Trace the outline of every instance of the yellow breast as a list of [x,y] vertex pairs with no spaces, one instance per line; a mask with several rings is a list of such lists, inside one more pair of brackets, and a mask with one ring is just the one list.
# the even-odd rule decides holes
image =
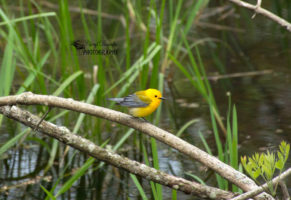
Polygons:
[[129,110],[130,114],[134,116],[135,117],[145,117],[149,115],[155,111],[158,107],[160,104],[161,100],[158,99],[153,101],[148,105],[150,106],[138,108],[130,108]]

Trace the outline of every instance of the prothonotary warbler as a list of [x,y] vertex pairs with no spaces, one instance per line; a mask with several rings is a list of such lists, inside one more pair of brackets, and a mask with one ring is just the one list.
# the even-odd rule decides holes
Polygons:
[[115,102],[119,105],[129,108],[129,112],[132,116],[137,117],[145,117],[149,115],[155,111],[159,106],[162,100],[166,99],[164,97],[163,99],[161,92],[155,89],[146,89],[148,90],[139,91],[135,92],[135,93],[122,98],[109,98],[107,99]]

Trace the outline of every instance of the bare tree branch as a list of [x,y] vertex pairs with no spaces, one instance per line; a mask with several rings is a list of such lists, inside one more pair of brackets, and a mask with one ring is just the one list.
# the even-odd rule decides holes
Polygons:
[[8,185],[1,186],[0,189],[0,193],[5,193],[6,191],[8,196],[8,194],[7,190],[8,191],[12,189],[18,188],[30,185],[37,184],[42,181],[51,182],[52,178],[52,176],[50,175],[48,176],[37,176],[33,178],[31,178],[23,182],[12,185],[6,186]]
[[282,191],[282,199],[286,200],[290,200],[290,196],[288,190],[288,189],[285,182],[282,180],[280,180],[279,183],[278,183]]
[[228,0],[238,5],[239,6],[247,8],[255,11],[255,13],[264,15],[265,16],[269,18],[279,24],[285,28],[290,32],[291,32],[291,24],[289,22],[282,18],[265,9],[261,7],[260,8],[261,2],[262,1],[258,1],[257,5],[253,5],[240,0]]
[[[231,199],[232,200],[242,200],[250,198],[264,191],[268,188],[268,184],[266,182],[265,184],[254,190],[247,192],[236,197]],[[279,176],[275,177],[272,181],[273,184],[277,184],[280,181],[284,179],[288,176],[291,175],[291,168],[290,168],[284,172]]]
[[261,7],[262,0],[257,0],[257,3],[255,7],[256,7],[255,10],[255,12],[253,16],[252,15],[252,19],[255,18],[257,9]]
[[[236,170],[230,166],[222,162],[218,159],[210,155],[196,147],[179,138],[174,135],[151,124],[135,118],[129,115],[109,109],[93,105],[59,97],[44,95],[38,95],[30,92],[26,92],[19,95],[3,97],[0,97],[0,106],[20,104],[29,105],[43,105],[62,108],[88,114],[94,116],[99,117],[122,124],[140,131],[172,147],[207,166],[219,174],[245,191],[249,191],[258,188],[254,181],[242,173]],[[257,196],[256,199],[274,199],[268,194],[264,193]]]
[[121,168],[133,174],[135,174],[152,181],[165,185],[174,189],[182,191],[186,193],[198,196],[203,198],[228,199],[234,197],[233,193],[212,187],[206,186],[177,177],[168,174],[147,166],[138,162],[129,159],[125,157],[119,155],[111,151],[101,148],[90,141],[82,137],[72,133],[66,128],[57,126],[49,122],[43,120],[39,125],[40,118],[34,115],[27,111],[21,109],[16,106],[4,106],[0,108],[0,113],[1,113],[8,117],[18,121],[29,127],[33,129],[38,125],[38,128],[39,131],[64,143],[70,146],[88,154],[93,157],[106,162],[119,168]]

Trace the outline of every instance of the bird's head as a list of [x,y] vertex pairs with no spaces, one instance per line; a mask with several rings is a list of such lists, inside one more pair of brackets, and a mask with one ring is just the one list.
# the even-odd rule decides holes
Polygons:
[[159,90],[153,89],[147,89],[146,92],[149,97],[153,100],[159,100],[157,101],[165,100],[164,96],[163,98],[161,92]]

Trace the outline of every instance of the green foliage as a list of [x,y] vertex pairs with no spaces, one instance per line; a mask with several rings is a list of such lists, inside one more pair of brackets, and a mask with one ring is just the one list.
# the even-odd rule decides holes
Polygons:
[[282,141],[277,152],[277,156],[276,157],[276,153],[267,151],[267,153],[256,153],[250,157],[246,157],[246,156],[241,157],[241,162],[244,168],[247,172],[254,180],[258,182],[258,178],[261,177],[268,183],[268,188],[270,193],[274,196],[276,195],[276,191],[277,185],[273,185],[271,181],[273,179],[276,169],[278,169],[280,174],[282,173],[287,160],[289,155],[290,148],[290,144],[288,144],[284,141]]
[[177,137],[181,137],[182,133],[189,127],[200,120],[196,119],[193,119],[184,124],[176,134]]
[[55,198],[53,194],[44,187],[41,185],[40,186],[41,188],[47,195],[51,200],[55,200],[58,198]]
[[82,167],[77,170],[76,171],[71,178],[67,181],[65,183],[59,190],[55,196],[56,197],[60,196],[62,194],[71,188],[75,181],[79,179],[80,179],[80,177],[84,175],[89,168],[94,163],[95,159],[92,157],[90,157],[82,166]]
[[[210,110],[213,129],[217,147],[218,153],[218,158],[222,161],[230,165],[234,168],[238,170],[239,170],[238,159],[238,153],[237,149],[238,143],[237,114],[235,105],[231,111],[230,107],[231,108],[229,105],[229,109],[227,117],[227,135],[226,142],[223,150],[223,145],[218,133],[217,122],[216,124],[214,113],[213,115],[213,110]],[[219,188],[223,189],[228,190],[229,185],[227,181],[217,174],[215,174],[216,178]],[[203,135],[199,131],[199,135],[206,150],[210,155],[213,155],[210,148],[207,143]],[[238,186],[232,185],[232,190],[233,192],[237,192],[239,191],[237,187]]]
[[148,200],[148,199],[142,186],[139,182],[137,178],[134,174],[130,174],[130,176],[135,184],[143,200]]
[[28,129],[25,129],[25,130],[19,133],[19,134],[12,138],[3,145],[0,148],[0,157],[1,159],[1,155],[2,157],[4,153],[11,148],[23,137],[24,137],[25,133],[26,135],[28,131]]

